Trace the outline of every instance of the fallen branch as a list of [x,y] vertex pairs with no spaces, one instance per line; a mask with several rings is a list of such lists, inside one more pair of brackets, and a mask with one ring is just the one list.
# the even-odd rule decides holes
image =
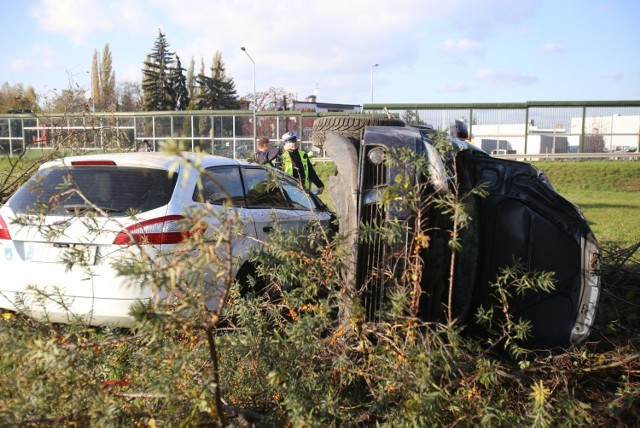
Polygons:
[[606,370],[617,368],[628,364],[636,360],[640,359],[640,354],[635,354],[621,361],[617,361],[612,363],[601,366],[593,367],[589,367],[581,370],[582,372],[589,373]]

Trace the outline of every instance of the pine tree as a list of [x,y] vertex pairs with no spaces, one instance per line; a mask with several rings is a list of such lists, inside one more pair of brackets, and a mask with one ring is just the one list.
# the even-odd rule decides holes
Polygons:
[[227,78],[223,61],[222,60],[221,54],[218,50],[214,57],[210,77],[201,74],[196,77],[196,80],[203,90],[196,100],[196,108],[202,110],[208,109],[215,110],[222,110],[239,108],[239,102],[233,79]]
[[175,106],[175,110],[186,110],[189,105],[190,99],[186,78],[183,72],[186,71],[182,67],[180,59],[178,55],[176,55],[176,65],[171,70],[170,79],[173,90]]
[[154,44],[154,49],[147,57],[147,61],[144,62],[142,87],[144,100],[143,107],[145,111],[163,111],[175,109],[175,96],[171,82],[170,76],[174,63],[174,53],[168,51],[169,45],[164,34],[159,29],[159,34]]

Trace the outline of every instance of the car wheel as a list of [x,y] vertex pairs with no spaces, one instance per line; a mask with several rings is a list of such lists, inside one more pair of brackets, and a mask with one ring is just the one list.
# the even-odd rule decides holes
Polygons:
[[236,279],[240,285],[240,292],[243,297],[253,296],[258,297],[264,295],[268,296],[272,300],[276,299],[280,294],[271,290],[270,290],[264,277],[257,274],[256,266],[250,263],[245,263],[236,275]]
[[399,119],[383,118],[360,116],[330,116],[320,118],[315,120],[312,129],[312,141],[315,146],[322,147],[325,142],[325,131],[333,131],[349,139],[356,144],[361,138],[363,129],[367,126],[405,126],[405,122]]

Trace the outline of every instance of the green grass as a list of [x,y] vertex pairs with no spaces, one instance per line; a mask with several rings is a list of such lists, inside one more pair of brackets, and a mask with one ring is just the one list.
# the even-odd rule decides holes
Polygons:
[[324,161],[320,162],[316,162],[314,166],[316,172],[323,182],[325,186],[325,192],[319,196],[322,201],[330,207],[333,207],[329,197],[328,187],[329,185],[329,177],[334,174],[335,170],[335,165],[333,162]]
[[640,162],[628,161],[597,161],[569,162],[557,161],[555,162],[531,162],[547,174],[555,188],[561,192],[567,191],[588,190],[610,192],[640,192]]
[[625,161],[591,161],[587,162],[535,162],[534,165],[546,173],[555,189],[564,197],[581,208],[597,238],[601,244],[616,245],[627,247],[640,241],[640,163]]
[[584,190],[586,191],[566,191],[561,193],[564,197],[580,207],[585,215],[599,242],[626,247],[640,241],[640,193],[611,192]]

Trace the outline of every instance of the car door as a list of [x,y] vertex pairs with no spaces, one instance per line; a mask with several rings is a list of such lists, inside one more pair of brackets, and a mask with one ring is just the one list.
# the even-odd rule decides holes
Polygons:
[[531,291],[523,296],[513,295],[508,307],[513,317],[529,320],[532,326],[532,338],[527,343],[527,347],[548,349],[569,347],[585,339],[592,324],[599,291],[599,265],[601,254],[595,237],[579,209],[556,192],[543,174],[530,164],[491,157],[480,150],[470,148],[457,153],[458,180],[464,189],[484,183],[488,196],[476,200],[474,216],[477,235],[477,262],[474,298],[476,306],[488,304],[491,300],[490,283],[495,282],[501,269],[518,262],[529,272],[554,272],[555,290],[548,293]]
[[257,239],[263,241],[268,240],[270,234],[274,229],[277,223],[281,229],[288,230],[298,228],[301,224],[300,214],[295,210],[291,201],[284,192],[277,177],[277,171],[258,166],[246,166],[242,168],[242,173],[245,190],[246,205],[247,215],[251,217]]
[[331,222],[333,219],[333,215],[328,209],[318,198],[299,187],[296,182],[292,180],[287,180],[283,177],[280,181],[280,186],[291,202],[294,208],[297,212],[306,229],[320,227],[326,230],[332,229]]
[[[240,167],[235,164],[214,166],[206,169],[195,189],[193,200],[202,203],[210,204],[211,213],[208,217],[209,224],[208,233],[214,234],[219,233],[227,233],[221,222],[233,225],[231,240],[231,251],[234,257],[239,259],[240,264],[247,259],[250,249],[258,246],[260,237],[255,226],[256,213],[247,207],[243,177]],[[261,221],[260,214],[257,221]],[[231,222],[227,223],[228,218]]]

